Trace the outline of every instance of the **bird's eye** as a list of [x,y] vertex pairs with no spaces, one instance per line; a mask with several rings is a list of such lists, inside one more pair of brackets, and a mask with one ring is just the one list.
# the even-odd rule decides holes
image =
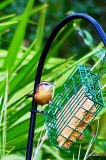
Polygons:
[[48,85],[46,82],[45,85]]

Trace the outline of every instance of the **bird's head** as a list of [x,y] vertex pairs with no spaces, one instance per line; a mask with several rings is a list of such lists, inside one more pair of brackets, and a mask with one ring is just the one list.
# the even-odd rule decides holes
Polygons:
[[37,88],[39,89],[43,89],[47,91],[51,90],[54,85],[55,87],[55,84],[53,84],[47,81],[42,81],[38,86]]

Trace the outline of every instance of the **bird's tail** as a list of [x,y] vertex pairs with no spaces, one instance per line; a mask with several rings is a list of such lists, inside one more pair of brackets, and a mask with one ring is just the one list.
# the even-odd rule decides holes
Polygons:
[[24,96],[27,98],[35,97],[34,96],[34,94],[28,94]]

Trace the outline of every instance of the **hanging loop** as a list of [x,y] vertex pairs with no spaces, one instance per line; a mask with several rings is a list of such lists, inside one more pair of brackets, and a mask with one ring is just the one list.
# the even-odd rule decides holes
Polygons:
[[36,88],[40,82],[42,72],[45,60],[49,50],[52,44],[52,43],[59,32],[64,26],[73,20],[78,19],[84,19],[91,23],[97,32],[105,47],[106,47],[106,35],[103,30],[99,23],[93,18],[90,16],[84,13],[75,13],[77,14],[73,14],[68,16],[61,21],[55,28],[49,37],[43,49],[39,62],[36,74],[35,84],[34,86],[34,90],[35,92]]

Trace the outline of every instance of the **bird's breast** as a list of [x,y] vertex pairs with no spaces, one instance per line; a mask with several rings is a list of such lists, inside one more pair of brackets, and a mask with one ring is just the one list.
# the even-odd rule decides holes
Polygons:
[[42,105],[46,104],[50,103],[49,102],[52,98],[52,92],[50,91],[46,91],[42,89],[43,90],[37,90],[34,96],[34,98],[38,104]]

